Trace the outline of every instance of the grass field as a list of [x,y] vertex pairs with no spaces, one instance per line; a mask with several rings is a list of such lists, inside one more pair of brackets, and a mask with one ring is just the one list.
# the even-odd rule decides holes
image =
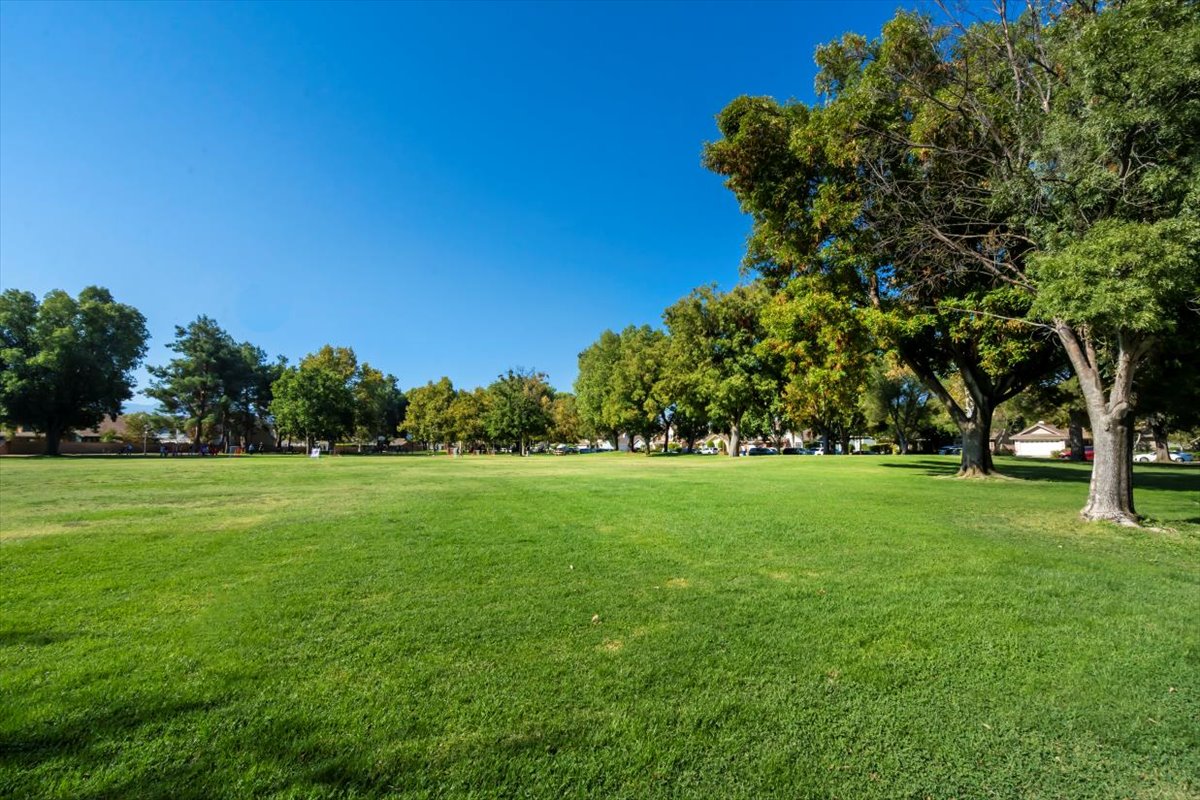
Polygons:
[[1079,523],[1087,466],[1001,461],[1010,481],[956,482],[950,458],[658,458],[588,455],[559,458],[4,459],[0,476],[0,797],[485,797],[1194,798],[1200,795],[1200,469],[1138,466],[1138,508],[1165,530],[1148,533]]

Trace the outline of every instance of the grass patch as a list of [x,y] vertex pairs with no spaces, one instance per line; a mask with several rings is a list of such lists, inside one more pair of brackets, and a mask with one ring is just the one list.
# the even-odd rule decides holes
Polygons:
[[1174,533],[1148,533],[1077,521],[1086,493],[1087,465],[1000,461],[1020,481],[930,481],[956,468],[948,458],[656,458],[588,455],[564,458],[7,459],[0,466],[0,796],[82,798],[133,796],[208,797],[546,796],[663,797],[1195,797],[1200,791],[1200,473],[1186,467],[1137,468],[1139,509]]

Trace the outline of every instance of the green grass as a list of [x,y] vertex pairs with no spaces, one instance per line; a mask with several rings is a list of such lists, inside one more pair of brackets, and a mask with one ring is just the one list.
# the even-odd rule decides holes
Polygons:
[[656,458],[590,455],[561,458],[4,459],[0,477],[0,797],[489,797],[1192,798],[1200,796],[1200,469],[1138,466],[1138,504],[1164,531],[1134,531],[1076,521],[1086,493],[1087,466],[1001,461],[1014,481],[955,481],[952,458]]

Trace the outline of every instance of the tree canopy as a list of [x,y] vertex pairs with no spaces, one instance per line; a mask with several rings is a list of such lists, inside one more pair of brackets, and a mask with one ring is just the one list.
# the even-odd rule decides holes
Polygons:
[[34,294],[11,289],[0,294],[0,421],[29,427],[45,434],[47,455],[58,455],[61,436],[72,428],[94,427],[107,415],[115,420],[124,402],[132,397],[134,384],[133,372],[145,356],[148,335],[143,315],[132,307],[115,301],[108,289],[91,286],[81,291],[77,299],[60,290],[49,292],[40,303]]

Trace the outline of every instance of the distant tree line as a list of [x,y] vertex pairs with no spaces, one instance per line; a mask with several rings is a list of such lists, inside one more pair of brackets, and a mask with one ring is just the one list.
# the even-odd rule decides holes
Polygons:
[[[355,443],[361,450],[382,448],[404,432],[428,447],[453,445],[462,450],[509,448],[524,454],[538,437],[575,442],[585,433],[570,394],[553,391],[545,374],[531,370],[510,370],[486,388],[456,390],[447,377],[403,393],[395,377],[358,360],[352,349],[327,345],[291,366],[282,355],[273,359],[253,343],[237,341],[213,319],[203,315],[185,326],[177,326],[169,348],[175,355],[165,364],[148,366],[151,382],[145,393],[160,403],[158,412],[137,412],[126,417],[132,436],[149,438],[163,432],[185,432],[194,445],[246,446],[268,435],[276,449],[293,440],[311,447],[318,441]],[[32,293],[9,289],[0,296],[0,423],[23,426],[45,434],[46,454],[57,455],[61,438],[71,430],[96,427],[105,416],[115,419],[135,390],[134,372],[144,359],[148,337],[144,317],[135,308],[116,302],[107,290],[90,286],[76,298],[55,290],[39,302]]]

